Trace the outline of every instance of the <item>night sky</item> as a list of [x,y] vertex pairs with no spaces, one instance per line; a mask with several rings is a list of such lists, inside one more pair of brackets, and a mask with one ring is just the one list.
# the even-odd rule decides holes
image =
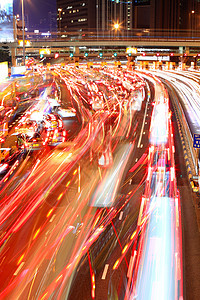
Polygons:
[[[40,19],[45,18],[47,18],[48,14],[48,12],[56,12],[56,0],[24,0],[24,11],[25,15],[28,15],[29,23],[30,27],[34,27],[34,25],[38,27],[38,26]],[[19,14],[21,17],[21,0],[14,0],[14,15]],[[35,28],[35,29],[39,29],[38,28]],[[40,29],[42,29],[43,28],[39,28]]]

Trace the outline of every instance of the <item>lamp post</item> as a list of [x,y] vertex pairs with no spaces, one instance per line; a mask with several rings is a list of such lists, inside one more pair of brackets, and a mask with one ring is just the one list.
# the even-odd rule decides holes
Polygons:
[[24,21],[24,1],[22,0],[22,26],[23,40],[23,64],[25,67],[25,29],[24,26],[25,28],[24,24],[25,26]]
[[193,24],[195,24],[195,19],[194,21],[195,16],[195,12],[193,9],[190,13],[189,11],[189,24],[191,36],[193,37],[193,28],[194,30],[193,26],[194,28]]

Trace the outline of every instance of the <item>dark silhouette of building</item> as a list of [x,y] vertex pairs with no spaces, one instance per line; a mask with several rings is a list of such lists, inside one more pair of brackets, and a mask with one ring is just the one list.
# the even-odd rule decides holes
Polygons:
[[75,1],[69,0],[57,0],[57,23],[58,31],[79,31],[91,29],[95,29],[96,27],[96,5],[95,0],[73,0]]
[[188,8],[189,1],[185,0],[152,0],[151,3],[151,13],[150,28],[161,29],[168,29],[172,30],[181,29],[188,29],[188,19],[189,17],[188,12],[189,6]]
[[54,33],[57,29],[57,13],[55,12],[48,12],[48,19],[49,29],[52,33],[52,30]]
[[192,13],[198,6],[198,0],[131,0],[80,0],[57,0],[57,25],[59,31],[90,30],[95,30],[98,32],[113,30],[115,23],[119,24],[121,30],[143,29],[172,30],[178,30],[196,28],[197,26],[197,13]]

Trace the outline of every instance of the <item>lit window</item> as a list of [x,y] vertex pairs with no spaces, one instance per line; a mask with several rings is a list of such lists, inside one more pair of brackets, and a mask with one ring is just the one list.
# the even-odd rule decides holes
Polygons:
[[78,19],[78,22],[82,22],[87,21],[87,18],[81,18],[83,19]]

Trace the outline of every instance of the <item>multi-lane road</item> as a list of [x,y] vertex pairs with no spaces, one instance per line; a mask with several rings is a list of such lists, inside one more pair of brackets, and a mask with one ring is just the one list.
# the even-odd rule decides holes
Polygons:
[[[200,268],[200,242],[192,201],[196,201],[197,196],[192,191],[188,181],[187,164],[184,160],[180,127],[175,111],[185,111],[184,128],[186,137],[198,123],[198,74],[188,73],[182,74],[173,72],[136,72],[122,68],[117,69],[112,67],[87,69],[84,65],[79,68],[57,65],[50,71],[38,69],[37,77],[43,79],[43,83],[35,85],[37,97],[28,100],[28,104],[19,100],[21,109],[10,122],[9,132],[1,146],[5,156],[1,159],[0,244],[0,299],[184,299],[199,299],[198,272]],[[189,137],[187,151],[191,153],[191,163],[195,164],[194,151],[190,151],[191,137]],[[195,124],[190,124],[192,111],[196,112]]]

